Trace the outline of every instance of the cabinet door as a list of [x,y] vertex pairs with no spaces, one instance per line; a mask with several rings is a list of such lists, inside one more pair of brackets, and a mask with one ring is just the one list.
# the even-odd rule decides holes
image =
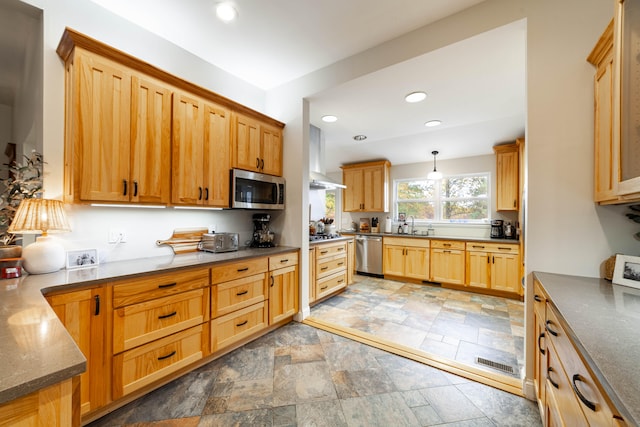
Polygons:
[[282,136],[282,132],[278,129],[270,126],[262,125],[261,128],[261,147],[262,153],[261,158],[263,163],[261,163],[262,169],[262,173],[278,176],[282,176],[283,149]]
[[106,340],[105,323],[104,293],[102,288],[95,288],[66,293],[46,297],[49,303],[58,317],[74,340],[87,360],[87,370],[80,376],[81,388],[80,386],[81,411],[83,415],[104,405],[110,400],[108,395],[110,374],[109,369],[105,364],[105,356],[107,352],[105,345]]
[[613,130],[613,107],[612,103],[613,85],[613,50],[611,46],[604,58],[598,65],[594,82],[594,95],[595,99],[594,120],[595,125],[594,136],[595,140],[594,151],[595,156],[594,163],[594,201],[603,201],[615,199],[617,178],[613,164],[614,153]]
[[407,247],[405,249],[405,277],[426,280],[428,279],[429,269],[429,248]]
[[516,144],[509,144],[507,147],[503,146],[493,147],[497,149],[496,153],[497,161],[496,171],[497,177],[497,197],[496,206],[497,210],[514,211],[519,210],[519,169],[518,150]]
[[492,253],[491,274],[491,288],[493,289],[517,293],[520,291],[519,256],[514,254]]
[[353,279],[355,268],[355,244],[353,238],[347,242],[347,285],[353,284]]
[[389,245],[384,245],[383,260],[383,273],[387,275],[404,276],[404,254],[405,248],[401,246]]
[[235,114],[233,138],[233,166],[240,169],[260,172],[263,162],[261,158],[261,145],[260,124],[258,121],[240,114]]
[[131,124],[131,172],[129,184],[130,201],[135,202],[165,204],[169,203],[170,199],[171,112],[171,93],[169,89],[149,79],[134,75],[132,79]]
[[440,282],[452,284],[464,284],[464,251],[445,249],[431,249],[431,263],[430,280],[436,282]]
[[197,205],[202,203],[204,197],[203,178],[204,157],[203,146],[203,106],[201,101],[182,93],[176,92],[173,96],[173,127],[172,158],[173,162],[172,169],[172,203],[176,204]]
[[364,208],[363,191],[362,191],[364,183],[362,169],[343,169],[343,182],[347,188],[343,190],[344,211],[349,212],[358,211],[362,211]]
[[293,316],[297,311],[298,270],[296,265],[276,270],[270,272],[269,305],[269,325],[274,324],[290,316]]
[[388,211],[386,198],[385,177],[384,168],[381,166],[376,166],[374,167],[368,167],[363,170],[363,195],[364,211],[379,212]]
[[316,276],[315,267],[316,262],[315,259],[315,248],[311,247],[313,248],[309,248],[309,288],[308,286],[309,292],[309,303],[312,303],[316,301],[316,285],[315,274]]
[[472,287],[489,288],[491,279],[490,275],[491,269],[491,258],[490,253],[473,251],[466,251],[467,260],[466,273],[467,277],[466,284]]
[[77,96],[72,107],[77,116],[75,120],[73,134],[77,139],[81,172],[79,179],[81,200],[119,202],[129,201],[129,189],[127,188],[130,172],[130,127],[131,105],[131,74],[127,69],[109,61],[89,54],[78,54],[76,61],[77,70],[79,74]]
[[230,202],[229,197],[230,173],[230,122],[229,111],[222,107],[208,103],[204,103],[204,157],[205,161],[203,183],[204,181],[204,191],[203,204],[216,207],[229,207]]
[[546,350],[547,346],[544,313],[541,318],[539,311],[534,311],[534,327],[536,343],[535,347],[534,368],[534,382],[539,406],[544,408],[545,402],[545,381],[547,369],[547,361]]

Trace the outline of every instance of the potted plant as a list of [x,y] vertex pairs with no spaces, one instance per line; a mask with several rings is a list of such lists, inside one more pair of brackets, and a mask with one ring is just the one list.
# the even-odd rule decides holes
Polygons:
[[8,175],[0,179],[0,259],[20,257],[22,248],[16,244],[22,239],[12,234],[6,232],[14,218],[17,209],[20,203],[23,199],[36,197],[42,191],[43,183],[42,177],[43,171],[43,155],[34,150],[29,156],[24,156],[24,163],[18,163],[14,162],[4,165]]

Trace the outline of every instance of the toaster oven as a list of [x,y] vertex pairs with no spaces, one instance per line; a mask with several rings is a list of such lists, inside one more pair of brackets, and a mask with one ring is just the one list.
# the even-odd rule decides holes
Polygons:
[[202,235],[202,238],[197,248],[202,251],[217,253],[236,251],[238,250],[238,245],[239,237],[238,233],[207,233]]

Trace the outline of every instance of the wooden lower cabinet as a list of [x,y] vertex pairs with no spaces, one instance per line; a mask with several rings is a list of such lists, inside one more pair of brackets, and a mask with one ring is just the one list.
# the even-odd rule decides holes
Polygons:
[[264,301],[211,320],[211,353],[221,350],[264,329],[268,326],[268,308],[265,301]]
[[106,325],[107,313],[103,286],[98,288],[87,289],[51,295],[47,295],[47,300],[87,360],[87,369],[80,377],[80,409],[82,416],[104,405],[110,401],[109,387],[110,383],[109,359],[106,344],[108,335]]
[[[348,257],[348,245],[347,241],[336,241],[338,242],[321,243],[314,245],[315,258],[310,260],[310,264],[313,263],[313,270],[315,273],[312,281],[314,288],[310,295],[310,302],[315,302],[347,287],[348,281],[349,258]],[[314,299],[311,299],[311,295],[314,295]]]
[[355,239],[350,239],[347,243],[347,285],[352,285],[356,266],[355,261]]
[[26,426],[75,427],[80,425],[80,415],[78,410],[75,406],[73,397],[74,393],[79,386],[79,377],[74,377],[6,403],[0,405],[0,426]]
[[113,356],[113,388],[114,398],[119,398],[165,377],[170,374],[199,360],[203,357],[203,349],[204,329],[202,324]]
[[521,294],[519,244],[502,244],[492,243],[466,242],[466,284],[470,287],[483,288],[512,293]]
[[385,237],[383,240],[383,273],[386,275],[391,275],[423,280],[429,280],[429,253],[430,241],[425,239],[393,237]]
[[269,264],[270,275],[269,282],[269,325],[272,325],[291,317],[298,311],[298,254],[295,252],[269,257]]
[[434,240],[431,242],[430,263],[430,281],[459,285],[464,285],[465,279],[465,242],[461,241],[454,241]]

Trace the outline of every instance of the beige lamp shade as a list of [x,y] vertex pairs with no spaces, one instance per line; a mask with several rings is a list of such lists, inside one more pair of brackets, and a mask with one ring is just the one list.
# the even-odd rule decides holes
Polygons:
[[67,232],[71,231],[64,210],[62,201],[47,199],[30,198],[22,200],[16,212],[14,219],[8,229],[8,233],[23,234],[41,234],[46,235],[50,232]]

